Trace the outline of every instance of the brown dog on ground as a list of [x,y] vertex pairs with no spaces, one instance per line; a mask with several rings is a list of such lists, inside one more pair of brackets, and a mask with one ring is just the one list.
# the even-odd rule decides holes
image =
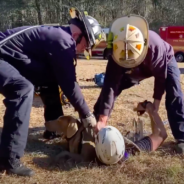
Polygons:
[[67,140],[68,144],[68,150],[63,151],[58,155],[54,159],[57,164],[59,160],[60,160],[66,157],[68,157],[75,162],[90,162],[94,161],[96,157],[95,146],[95,140],[93,132],[94,131],[90,128],[84,128],[81,122],[76,118],[72,116],[62,116],[57,119],[52,121],[49,121],[45,123],[46,129],[49,131],[58,132],[56,133],[63,134],[62,138]]
[[[63,151],[55,157],[54,162],[57,163],[66,158],[67,158],[76,163],[82,163],[80,162],[87,163],[93,162],[96,160],[98,164],[102,164],[98,159],[96,156],[95,145],[95,138],[93,130],[90,128],[84,128],[82,124],[79,120],[72,116],[62,116],[57,119],[52,121],[50,121],[46,122],[45,125],[47,130],[56,132],[60,134],[63,134],[62,138],[66,139],[68,143],[68,150]],[[127,151],[132,154],[137,153],[135,152],[140,152],[140,150],[137,145],[130,140],[125,137],[124,138],[126,150]]]

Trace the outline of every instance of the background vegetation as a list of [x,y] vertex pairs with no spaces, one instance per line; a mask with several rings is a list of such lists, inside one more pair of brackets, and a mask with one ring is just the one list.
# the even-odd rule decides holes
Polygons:
[[134,14],[138,14],[144,16],[148,21],[150,25],[150,29],[154,30],[158,32],[160,26],[177,25],[183,25],[184,21],[184,5],[183,0],[120,0],[0,0],[0,10],[1,14],[0,19],[0,31],[10,28],[26,25],[48,24],[53,23],[59,23],[62,25],[67,24],[69,17],[68,8],[72,6],[76,6],[82,10],[86,10],[90,15],[95,17],[101,23],[103,27],[108,27],[113,19],[130,13]]

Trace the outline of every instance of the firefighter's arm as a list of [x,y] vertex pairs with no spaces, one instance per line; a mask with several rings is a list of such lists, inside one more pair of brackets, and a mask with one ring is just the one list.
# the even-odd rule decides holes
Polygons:
[[108,61],[105,73],[105,77],[103,86],[100,94],[96,103],[94,107],[94,112],[97,117],[98,117],[99,121],[104,123],[105,125],[106,123],[108,118],[113,108],[115,99],[121,92],[120,84],[124,73],[123,72],[124,69],[115,63],[115,62],[112,57],[113,47],[113,33],[111,32],[109,32],[107,40],[107,49],[109,54],[108,55]]
[[167,72],[167,63],[166,58],[162,57],[161,57],[156,60],[152,61],[151,65],[151,69],[154,77],[155,77],[154,86],[154,95],[153,93],[154,102],[155,110],[157,111],[159,110],[160,102],[165,91],[165,84]]
[[80,117],[83,121],[84,126],[87,126],[89,123],[92,127],[96,125],[96,121],[94,117],[90,111],[79,86],[77,82],[76,81],[76,74],[74,62],[75,52],[75,50],[71,48],[65,49],[54,48],[56,50],[52,50],[51,65],[52,68],[59,85],[68,99],[75,109],[79,113]]
[[109,58],[105,73],[104,86],[103,84],[102,90],[98,99],[94,107],[94,111],[96,116],[98,117],[98,121],[97,130],[99,130],[106,125],[109,115],[113,108],[115,100],[120,93],[120,85],[123,77],[124,71],[123,73],[123,68],[118,65],[113,61],[112,57],[109,57]]

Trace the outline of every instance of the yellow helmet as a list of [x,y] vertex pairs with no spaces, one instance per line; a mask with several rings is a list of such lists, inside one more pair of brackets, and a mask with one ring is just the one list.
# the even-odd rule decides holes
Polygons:
[[148,32],[149,28],[147,22],[143,17],[134,15],[129,15],[131,16],[127,16],[116,19],[112,24],[110,30],[110,34],[112,47],[113,49],[112,56],[115,62],[119,65],[125,68],[133,68],[141,64],[145,58],[148,50]]

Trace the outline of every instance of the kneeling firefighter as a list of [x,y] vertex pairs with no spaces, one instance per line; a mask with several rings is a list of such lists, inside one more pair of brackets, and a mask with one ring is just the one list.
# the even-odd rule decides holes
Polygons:
[[[1,137],[0,150],[0,169],[6,170],[6,173],[11,173],[24,176],[30,176],[34,175],[34,171],[21,164],[20,159],[23,156],[25,147],[27,142],[29,122],[34,92],[34,86],[50,86],[44,91],[55,93],[54,100],[57,104],[56,106],[48,101],[52,99],[46,97],[42,99],[45,105],[45,119],[47,121],[53,119],[55,119],[63,114],[58,91],[58,85],[60,87],[72,105],[79,114],[81,120],[85,127],[94,127],[96,124],[96,120],[94,116],[91,112],[82,94],[79,86],[76,80],[75,62],[76,52],[84,52],[88,60],[91,55],[91,51],[96,45],[105,39],[105,34],[103,34],[101,27],[96,19],[90,16],[88,16],[74,8],[70,8],[71,19],[68,27],[58,26],[27,26],[10,29],[5,32],[0,32],[0,93],[5,97],[4,102],[6,109],[4,117],[4,124]],[[52,113],[47,113],[49,111]]]

